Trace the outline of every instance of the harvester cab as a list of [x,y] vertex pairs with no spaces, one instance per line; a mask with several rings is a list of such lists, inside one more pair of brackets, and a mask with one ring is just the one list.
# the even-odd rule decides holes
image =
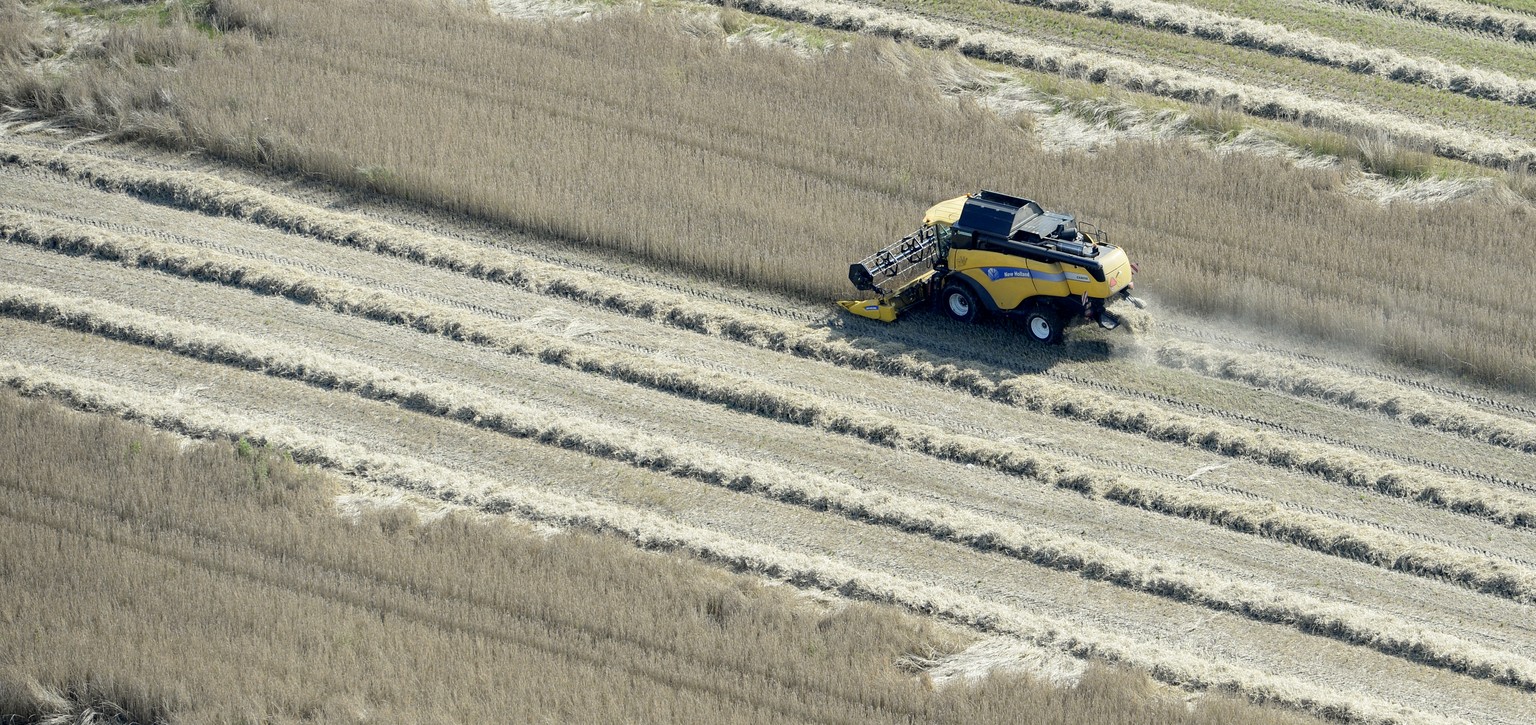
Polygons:
[[957,321],[974,322],[986,314],[1019,318],[1030,337],[1046,344],[1059,342],[1066,327],[1082,318],[1111,330],[1121,324],[1105,305],[1122,297],[1140,305],[1130,294],[1135,269],[1122,249],[1109,244],[1105,232],[1068,214],[1047,211],[1034,201],[985,190],[941,202],[928,209],[920,229],[849,267],[849,279],[858,290],[875,293],[872,299],[839,301],[840,305],[857,315],[893,323],[904,311],[931,303]]

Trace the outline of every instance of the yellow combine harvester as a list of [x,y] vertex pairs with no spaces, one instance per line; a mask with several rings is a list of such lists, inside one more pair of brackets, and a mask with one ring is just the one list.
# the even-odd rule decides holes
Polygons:
[[840,305],[857,315],[893,323],[902,312],[930,301],[955,320],[971,323],[987,313],[1021,318],[1030,337],[1046,344],[1059,342],[1066,327],[1082,317],[1110,330],[1119,326],[1119,320],[1105,308],[1107,303],[1122,296],[1140,306],[1140,301],[1130,297],[1134,267],[1123,250],[1108,244],[1106,233],[1067,214],[1047,211],[1034,201],[986,190],[938,203],[927,210],[921,229],[850,267],[849,278],[858,290],[875,292],[875,299],[838,301]]

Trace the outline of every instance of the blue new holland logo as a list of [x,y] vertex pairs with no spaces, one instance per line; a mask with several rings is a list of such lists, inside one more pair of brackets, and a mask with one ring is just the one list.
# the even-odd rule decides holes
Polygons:
[[1029,278],[1031,274],[1030,270],[1023,268],[1014,268],[986,267],[983,270],[990,280],[997,281],[1001,279],[1016,278]]
[[1042,281],[1062,281],[1066,278],[1065,274],[1036,271],[1025,268],[1001,267],[984,267],[983,271],[991,281],[1016,278],[1034,279]]

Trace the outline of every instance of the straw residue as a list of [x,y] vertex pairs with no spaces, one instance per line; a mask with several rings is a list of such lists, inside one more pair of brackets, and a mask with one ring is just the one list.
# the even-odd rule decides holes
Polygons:
[[1536,425],[1520,420],[1486,412],[1461,402],[1449,400],[1388,382],[1361,377],[1343,372],[1316,368],[1266,355],[1228,352],[1202,344],[1167,339],[1157,349],[1157,361],[1168,367],[1191,370],[1210,376],[1324,401],[1352,409],[1384,414],[1410,424],[1528,453],[1536,453]]
[[453,471],[411,459],[375,453],[283,425],[186,405],[171,398],[156,399],[79,377],[0,360],[0,381],[26,394],[51,396],[78,408],[116,415],[195,437],[240,438],[289,450],[297,461],[317,464],[376,483],[491,511],[541,522],[615,533],[643,547],[686,552],[701,559],[787,581],[800,587],[835,591],[847,597],[891,603],[991,633],[1007,634],[1078,657],[1125,663],[1145,670],[1158,680],[1196,690],[1216,687],[1245,693],[1250,699],[1279,703],[1341,721],[1367,723],[1447,723],[1453,720],[1396,706],[1358,693],[1335,693],[1312,684],[1169,650],[1162,644],[1144,643],[992,603],[968,595],[865,571],[824,558],[809,557],[683,525],[649,513],[615,505],[577,499]]
[[1353,605],[1331,603],[1264,584],[1244,583],[1163,561],[1141,557],[1057,531],[1024,526],[882,490],[866,490],[819,475],[735,457],[692,442],[643,433],[570,414],[555,414],[531,405],[511,402],[457,385],[431,383],[341,358],[140,314],[115,306],[76,300],[28,300],[25,290],[0,289],[0,303],[7,312],[21,313],[232,366],[348,392],[493,431],[707,484],[946,540],[1160,596],[1282,624],[1428,664],[1527,689],[1536,689],[1536,662],[1479,646]]

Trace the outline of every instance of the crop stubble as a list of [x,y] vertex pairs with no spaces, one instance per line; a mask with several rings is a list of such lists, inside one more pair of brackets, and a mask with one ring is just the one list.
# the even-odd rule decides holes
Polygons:
[[[635,445],[628,432],[604,433],[601,424],[577,431],[532,409],[411,381],[402,375],[329,357],[324,351],[260,350],[260,334],[251,340],[167,320],[133,322],[131,311],[12,286],[6,297],[6,313],[188,355],[398,401],[408,409],[464,420],[593,455],[813,509],[824,508],[874,523],[1042,563],[1057,560],[1064,569],[1268,621],[1288,622],[1330,637],[1519,687],[1530,682],[1527,666],[1502,651],[1401,627],[1378,614],[1256,589],[1206,588],[1196,577],[1059,533],[1003,528],[976,515],[853,488],[833,480],[727,457],[684,441]],[[389,293],[378,293],[284,266],[7,211],[4,226],[13,243],[38,244],[265,293],[488,346],[573,371],[593,374],[696,400],[719,403],[774,421],[813,427],[958,463],[967,463],[1155,511],[1203,519],[1285,540],[1284,527],[1307,529],[1318,542],[1349,533],[1332,520],[1252,507],[1246,524],[1233,525],[1217,511],[1243,511],[1243,502],[1106,473],[1089,465],[861,410],[724,375],[616,355],[612,351]],[[976,370],[853,345],[772,315],[735,313],[695,302],[685,294],[604,280],[598,275],[377,224],[359,226],[345,215],[293,204],[280,226],[332,244],[338,243],[656,322],[688,334],[704,334],[803,359],[937,385],[972,396],[1029,405],[1051,416],[1083,418],[1070,399],[1083,393],[1066,384],[1029,380],[997,381]],[[1417,546],[1378,531],[1360,534],[1365,561],[1423,574],[1461,579],[1474,588],[1520,600],[1529,595],[1529,572],[1452,550]],[[197,207],[204,212],[228,211],[261,223],[272,208],[245,202]],[[183,429],[196,404],[181,403],[176,414],[139,412],[169,427]],[[1514,511],[1522,497],[1474,487],[1458,489]],[[88,380],[56,385],[55,392],[80,404]],[[304,431],[289,429],[265,437],[303,450]],[[10,376],[16,387],[31,387],[51,374],[33,369]],[[255,432],[222,423],[207,429],[225,436]],[[1328,548],[1296,535],[1297,544],[1324,551]],[[1141,408],[1137,421],[1167,412]],[[362,475],[371,468],[330,463]],[[1188,417],[1211,435],[1213,423]],[[1111,429],[1137,428],[1111,417]]]

